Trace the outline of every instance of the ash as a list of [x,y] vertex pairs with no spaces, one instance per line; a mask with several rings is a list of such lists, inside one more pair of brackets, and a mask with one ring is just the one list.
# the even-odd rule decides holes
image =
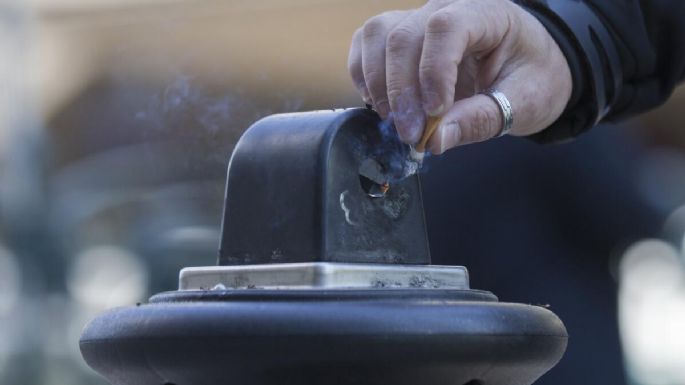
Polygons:
[[409,283],[410,287],[417,288],[440,288],[443,284],[443,282],[435,279],[429,276],[418,275],[411,278]]

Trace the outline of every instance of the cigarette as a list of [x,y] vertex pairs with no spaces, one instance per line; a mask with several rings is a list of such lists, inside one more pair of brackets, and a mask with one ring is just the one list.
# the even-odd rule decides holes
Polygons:
[[419,162],[423,160],[426,149],[427,143],[436,130],[442,118],[438,117],[427,117],[426,125],[421,138],[418,143],[410,148],[411,150],[410,154],[411,158]]

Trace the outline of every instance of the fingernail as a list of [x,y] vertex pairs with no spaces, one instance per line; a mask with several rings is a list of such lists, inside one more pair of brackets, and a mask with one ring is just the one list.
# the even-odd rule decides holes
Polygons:
[[423,108],[427,115],[432,116],[438,116],[442,114],[444,109],[444,105],[441,102],[439,95],[435,92],[425,92],[423,95]]
[[372,100],[370,96],[370,94],[366,86],[361,86],[360,88],[363,101],[366,104],[372,104]]
[[[445,124],[441,125],[440,130],[441,135],[440,142],[440,154],[455,146],[459,145],[460,138],[461,134],[459,124],[456,122],[446,122]],[[452,143],[448,143],[450,138],[452,139]]]

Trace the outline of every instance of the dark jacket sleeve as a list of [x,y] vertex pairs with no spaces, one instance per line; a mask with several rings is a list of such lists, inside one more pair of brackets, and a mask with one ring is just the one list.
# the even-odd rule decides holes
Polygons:
[[616,121],[651,109],[666,101],[675,87],[685,76],[685,0],[521,0],[517,2],[538,18],[557,42],[569,62],[573,79],[573,93],[565,112],[552,126],[533,136],[533,139],[544,142],[554,142],[574,137],[601,121]]

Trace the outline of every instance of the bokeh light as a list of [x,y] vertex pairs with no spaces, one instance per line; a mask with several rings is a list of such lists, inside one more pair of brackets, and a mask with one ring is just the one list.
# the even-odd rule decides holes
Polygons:
[[620,265],[619,323],[629,374],[636,383],[644,385],[668,385],[685,383],[685,315],[685,271],[679,251],[671,245],[661,240],[652,239],[638,242],[626,250]]
[[94,246],[83,251],[76,255],[70,267],[67,283],[69,293],[78,301],[88,306],[99,308],[107,308],[132,304],[143,299],[147,293],[148,281],[147,268],[136,255],[129,251],[117,246]]

